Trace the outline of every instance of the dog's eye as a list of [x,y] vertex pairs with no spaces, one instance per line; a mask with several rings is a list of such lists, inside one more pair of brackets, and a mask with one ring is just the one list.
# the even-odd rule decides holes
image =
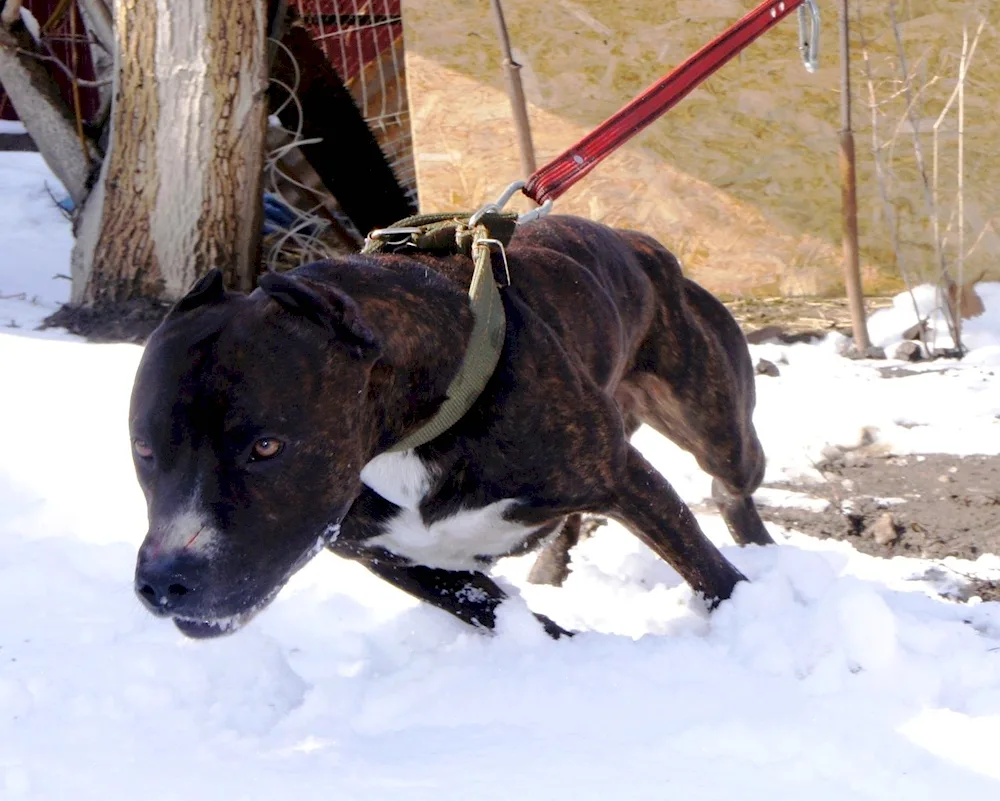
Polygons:
[[252,449],[251,460],[264,460],[274,458],[282,451],[284,444],[281,440],[269,437],[257,440],[254,444]]
[[142,459],[150,459],[153,457],[153,453],[152,449],[148,443],[141,439],[137,438],[133,440],[133,449],[136,456]]

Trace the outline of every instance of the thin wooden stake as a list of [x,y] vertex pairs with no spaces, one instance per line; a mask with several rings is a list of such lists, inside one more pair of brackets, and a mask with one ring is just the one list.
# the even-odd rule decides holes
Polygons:
[[843,239],[845,283],[851,316],[855,347],[863,354],[871,345],[867,329],[860,272],[858,235],[855,144],[852,127],[851,106],[849,19],[848,0],[841,0],[840,35],[842,78],[841,108],[842,112],[842,128],[840,132],[840,166],[842,186]]
[[520,73],[521,65],[513,59],[509,37],[502,6],[500,0],[491,0],[492,6],[503,56],[503,67],[515,125],[518,137],[523,178],[527,179],[537,168],[527,109]]
[[959,227],[958,238],[957,268],[958,278],[958,299],[956,311],[954,316],[956,335],[955,347],[962,353],[963,345],[961,340],[963,315],[962,302],[965,291],[964,263],[965,259],[965,230],[966,226],[964,202],[964,177],[965,89],[969,57],[969,44],[968,27],[966,22],[963,26],[963,43],[958,91],[958,165],[957,169],[958,197],[958,223]]

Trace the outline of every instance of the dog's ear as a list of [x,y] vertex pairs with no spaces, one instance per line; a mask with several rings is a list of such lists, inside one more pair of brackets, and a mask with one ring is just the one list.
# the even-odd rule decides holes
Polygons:
[[380,352],[377,338],[364,320],[356,303],[347,295],[336,288],[324,286],[322,294],[303,280],[282,273],[268,272],[259,278],[259,287],[286,310],[309,320],[334,332],[338,341],[350,347],[357,357],[364,359],[375,358]]
[[192,286],[188,293],[177,302],[172,309],[172,313],[178,313],[185,312],[198,307],[222,302],[225,297],[225,286],[222,271],[217,268],[212,268]]

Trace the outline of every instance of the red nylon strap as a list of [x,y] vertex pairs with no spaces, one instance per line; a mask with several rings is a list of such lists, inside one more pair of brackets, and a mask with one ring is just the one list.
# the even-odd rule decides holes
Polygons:
[[559,197],[619,146],[653,122],[687,95],[703,81],[756,39],[800,6],[804,0],[767,0],[732,26],[562,154],[539,169],[529,178],[523,192],[539,204]]

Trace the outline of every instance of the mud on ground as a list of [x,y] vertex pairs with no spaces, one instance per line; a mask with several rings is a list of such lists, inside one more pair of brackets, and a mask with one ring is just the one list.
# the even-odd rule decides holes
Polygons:
[[[950,556],[974,560],[984,553],[1000,554],[1000,456],[956,456],[945,454],[899,456],[867,456],[829,461],[819,466],[825,480],[815,484],[768,484],[764,486],[794,491],[830,503],[823,511],[759,505],[763,519],[817,537],[845,540],[864,553],[883,557],[904,556],[934,559]],[[1000,600],[1000,582],[971,582],[965,594],[982,596],[984,600]]]
[[62,328],[91,342],[104,343],[143,343],[160,323],[172,305],[142,297],[130,301],[93,307],[76,306],[67,304],[45,319],[41,328]]

